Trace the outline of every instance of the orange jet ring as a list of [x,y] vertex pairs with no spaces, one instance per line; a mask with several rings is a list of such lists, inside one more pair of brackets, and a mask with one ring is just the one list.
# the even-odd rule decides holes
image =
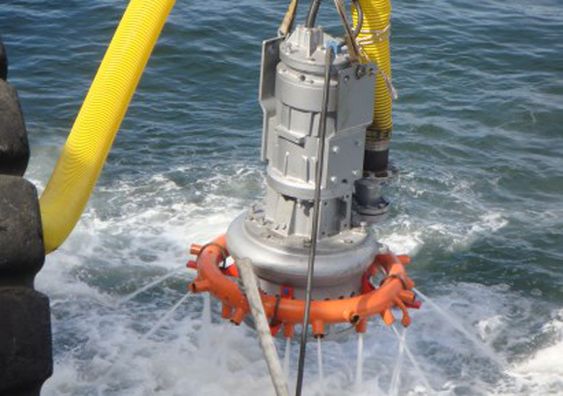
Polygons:
[[[421,305],[416,299],[413,291],[414,283],[407,275],[405,267],[410,261],[409,256],[397,256],[391,253],[376,255],[374,262],[365,273],[363,279],[362,293],[357,296],[343,299],[327,300],[315,300],[311,302],[310,321],[314,337],[321,337],[325,334],[324,326],[328,324],[348,323],[354,325],[357,332],[365,332],[368,318],[380,314],[387,325],[391,325],[395,320],[391,309],[397,306],[402,312],[401,324],[408,327],[411,322],[407,308],[417,308]],[[203,247],[193,244],[190,252],[198,257],[196,262],[190,261],[187,266],[197,269],[197,278],[188,286],[193,293],[209,292],[223,303],[222,316],[236,324],[240,324],[250,311],[246,297],[236,281],[232,279],[238,277],[238,272],[231,269],[220,268],[219,264],[224,263],[228,255],[225,236],[223,235]],[[277,324],[272,326],[272,331],[275,335],[282,325],[285,337],[293,337],[295,324],[302,324],[306,301],[287,297],[278,297],[261,292],[262,301],[268,320]],[[378,288],[374,288],[369,280],[378,270],[382,270],[386,277]]]

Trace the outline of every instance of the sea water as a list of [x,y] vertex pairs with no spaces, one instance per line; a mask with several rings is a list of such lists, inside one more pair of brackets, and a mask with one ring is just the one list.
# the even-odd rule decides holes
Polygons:
[[[393,19],[393,82],[400,95],[394,106],[394,129],[391,159],[400,172],[387,191],[392,207],[388,220],[377,227],[378,238],[396,252],[413,255],[409,271],[420,289],[505,362],[501,368],[427,304],[415,313],[405,343],[438,395],[500,394],[513,395],[563,393],[563,159],[563,8],[558,0],[515,1],[395,1]],[[274,394],[255,334],[245,326],[235,327],[219,320],[220,306],[211,303],[212,319],[201,321],[204,304],[201,295],[185,300],[150,337],[142,338],[183,295],[193,274],[182,271],[126,301],[127,296],[186,263],[189,243],[203,243],[225,230],[231,220],[264,193],[264,166],[259,161],[262,113],[257,102],[261,40],[274,36],[287,2],[249,0],[192,2],[178,0],[153,54],[91,200],[73,234],[59,251],[49,255],[35,286],[51,298],[55,372],[44,388],[44,395],[265,395]],[[19,89],[33,154],[26,176],[42,191],[127,1],[70,2],[14,0],[0,4],[0,32],[9,50],[11,83]],[[399,348],[397,337],[376,318],[364,337],[362,386],[355,387],[357,336],[338,341],[323,341],[324,394],[385,395],[390,388]],[[395,392],[416,395],[427,392],[405,352]],[[320,393],[314,343],[308,356],[304,394]],[[320,22],[336,35],[342,32],[331,2],[322,3]]]

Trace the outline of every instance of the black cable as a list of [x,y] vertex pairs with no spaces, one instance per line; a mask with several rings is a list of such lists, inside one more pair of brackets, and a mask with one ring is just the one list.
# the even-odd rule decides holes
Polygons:
[[314,203],[312,217],[312,224],[311,241],[308,265],[305,307],[300,344],[297,377],[296,391],[295,396],[301,396],[303,381],[305,356],[306,354],[306,344],[308,332],[308,325],[310,314],[313,275],[318,233],[321,196],[322,175],[324,159],[326,127],[327,119],[329,97],[331,69],[334,57],[334,50],[332,46],[327,46],[325,60],[325,70],[323,96],[322,108],[319,125],[319,136],[318,159],[316,166],[316,173]]
[[309,28],[313,28],[315,26],[316,20],[320,6],[321,2],[321,0],[312,0],[310,4],[310,7],[307,16],[306,20],[305,27]]

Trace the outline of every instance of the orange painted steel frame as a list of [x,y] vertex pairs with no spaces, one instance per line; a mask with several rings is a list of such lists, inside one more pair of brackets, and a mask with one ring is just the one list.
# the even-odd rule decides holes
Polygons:
[[[366,290],[366,286],[361,295],[344,299],[330,300],[314,300],[311,305],[310,321],[314,336],[321,337],[325,334],[323,327],[327,324],[347,323],[355,325],[358,332],[365,332],[367,318],[380,314],[387,325],[391,325],[395,321],[391,309],[397,307],[402,311],[403,317],[401,322],[405,327],[411,323],[407,308],[416,308],[415,295],[411,290],[415,283],[407,277],[405,266],[410,260],[408,256],[397,256],[391,253],[377,256],[373,264],[365,275],[370,279],[380,267],[387,276],[377,289],[372,287]],[[218,266],[226,258],[227,250],[225,236],[220,236],[211,243],[203,247],[196,245],[192,246],[191,253],[198,255],[196,263],[198,274],[195,280],[189,286],[192,293],[209,292],[223,303],[223,317],[238,325],[250,311],[246,298],[237,283],[224,274]],[[270,319],[276,311],[276,319],[283,323],[285,337],[292,337],[295,324],[301,324],[304,316],[305,302],[297,299],[283,298],[261,293],[262,300],[266,314]]]

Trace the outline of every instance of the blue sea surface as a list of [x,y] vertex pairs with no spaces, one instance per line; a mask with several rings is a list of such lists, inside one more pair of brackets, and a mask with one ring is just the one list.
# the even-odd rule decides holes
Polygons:
[[[447,320],[427,304],[414,315],[405,342],[423,371],[418,372],[407,354],[401,358],[396,334],[374,319],[365,338],[363,383],[355,386],[356,337],[323,344],[325,381],[319,379],[315,353],[308,355],[305,395],[387,395],[392,387],[399,395],[563,395],[563,4],[558,0],[522,1],[407,0],[394,3],[392,30],[393,82],[400,95],[394,106],[394,129],[391,160],[401,173],[388,189],[393,206],[388,220],[377,228],[378,238],[398,253],[408,253],[414,258],[409,270],[419,289],[454,317]],[[189,297],[155,335],[143,336],[185,293],[192,274],[182,270],[190,242],[203,243],[224,230],[235,216],[264,194],[264,165],[259,160],[262,114],[257,101],[261,41],[273,36],[288,4],[284,1],[256,0],[194,2],[178,0],[153,54],[86,212],[71,237],[57,252],[49,256],[36,286],[51,298],[56,371],[44,388],[44,395],[265,395],[274,393],[253,330],[220,322],[218,305],[211,303],[213,324],[201,319],[206,303],[200,296]],[[26,177],[43,189],[127,2],[122,0],[72,1],[11,0],[0,3],[0,32],[9,52],[9,80],[19,90],[33,155]],[[342,34],[332,2],[322,4],[320,21],[331,33]],[[164,282],[125,302],[122,298],[171,271],[178,271]],[[452,325],[452,320],[479,339],[478,347]],[[297,347],[293,343],[290,378],[294,378]],[[390,384],[398,369],[400,383]],[[485,353],[492,350],[498,363]],[[425,376],[433,390],[425,389]]]

